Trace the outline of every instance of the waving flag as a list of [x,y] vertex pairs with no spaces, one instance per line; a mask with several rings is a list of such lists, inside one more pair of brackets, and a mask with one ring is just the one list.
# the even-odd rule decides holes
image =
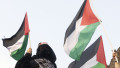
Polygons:
[[105,56],[103,43],[102,38],[103,37],[99,37],[94,43],[83,52],[80,58],[80,61],[75,61],[70,64],[68,68],[107,68],[106,60]]
[[93,36],[94,33],[96,29],[100,23],[99,20],[94,14],[91,9],[90,5],[89,0],[85,0],[81,7],[76,16],[68,28],[65,34],[64,43],[64,48],[66,53],[72,58],[78,60],[80,60],[80,57],[82,53],[90,41],[92,36]]
[[20,28],[15,35],[14,34],[11,38],[7,38],[3,39],[3,46],[4,46],[10,51],[11,55],[11,57],[12,57],[16,60],[18,60],[24,55],[28,41],[28,35],[30,30],[29,29],[28,23],[27,12],[26,14],[22,24]]

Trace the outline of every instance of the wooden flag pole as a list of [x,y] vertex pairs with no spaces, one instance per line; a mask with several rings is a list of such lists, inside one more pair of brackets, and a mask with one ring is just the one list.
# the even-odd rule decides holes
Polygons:
[[[104,27],[101,23],[101,19],[100,21],[100,25],[101,24],[105,34],[105,36],[106,36],[109,43],[111,47],[113,54],[114,52],[114,50],[111,42],[107,34],[107,32],[106,32]],[[118,64],[118,59],[115,55],[115,58]]]
[[29,41],[30,47],[31,49],[31,44],[30,33],[29,34]]
[[104,27],[101,22],[100,20],[100,24],[101,24],[106,37],[107,37],[107,39],[111,47],[112,51],[113,53],[114,51],[112,44],[110,40]]

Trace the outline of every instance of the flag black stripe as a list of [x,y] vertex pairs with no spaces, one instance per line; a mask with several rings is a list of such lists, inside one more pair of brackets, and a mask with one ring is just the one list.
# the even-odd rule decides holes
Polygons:
[[14,35],[10,38],[1,39],[3,40],[3,46],[8,47],[13,45],[24,35],[24,31],[25,23],[24,25],[25,19],[25,17],[21,26],[15,35]]
[[100,36],[94,43],[83,52],[80,58],[80,61],[76,61],[76,60],[71,63],[68,68],[79,68],[83,65],[89,60],[95,56],[98,50],[101,39],[100,40]]
[[85,0],[82,5],[75,17],[70,25],[67,29],[65,35],[64,42],[65,44],[66,39],[75,29],[76,21],[82,17],[83,15],[84,8],[86,3],[86,0]]

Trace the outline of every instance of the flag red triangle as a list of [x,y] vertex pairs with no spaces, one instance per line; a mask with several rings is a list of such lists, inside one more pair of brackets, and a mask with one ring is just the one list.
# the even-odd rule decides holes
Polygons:
[[90,6],[89,0],[87,0],[84,10],[82,19],[81,24],[82,25],[88,25],[98,22],[99,20],[94,14]]
[[24,20],[25,24],[25,35],[29,35],[28,34],[30,31],[28,21],[27,12],[25,16],[25,22]]

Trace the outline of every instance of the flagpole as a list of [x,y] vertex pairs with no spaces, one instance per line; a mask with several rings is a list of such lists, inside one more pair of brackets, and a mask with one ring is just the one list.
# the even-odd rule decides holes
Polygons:
[[[113,50],[112,44],[108,36],[106,31],[105,30],[104,26],[102,24],[100,20],[100,24],[101,24],[105,34],[110,45],[113,53],[114,53],[114,48]],[[118,64],[118,59],[115,55],[115,58]]]
[[102,26],[104,32],[110,45],[112,50],[113,53],[114,51],[112,44],[110,40],[104,27],[101,22],[100,20],[100,23]]
[[29,41],[30,47],[31,49],[31,44],[30,33],[29,34]]
[[[101,22],[102,22],[99,17],[95,14],[95,15],[99,20],[100,24],[101,24],[105,34],[109,43],[113,53],[114,53],[114,50],[112,44],[110,40],[104,27]],[[115,58],[118,64],[118,59],[115,55]],[[92,5],[92,4],[93,3],[89,4]],[[94,8],[93,9],[95,12]],[[88,0],[90,1],[92,0]],[[90,2],[89,1],[89,3],[90,3]]]

